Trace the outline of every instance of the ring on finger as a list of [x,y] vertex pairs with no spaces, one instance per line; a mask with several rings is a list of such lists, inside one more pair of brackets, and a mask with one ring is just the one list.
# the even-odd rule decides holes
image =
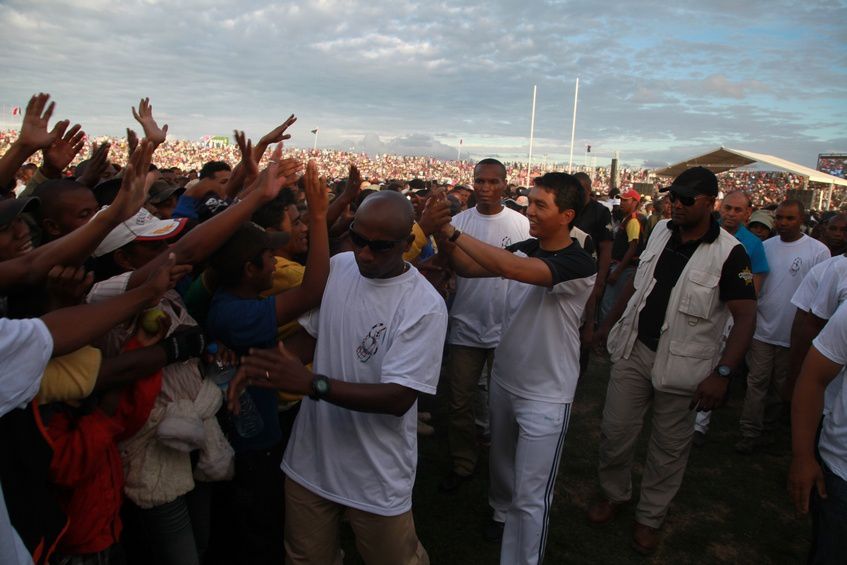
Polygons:
[[270,379],[269,371],[267,370],[265,370],[265,379],[269,381]]

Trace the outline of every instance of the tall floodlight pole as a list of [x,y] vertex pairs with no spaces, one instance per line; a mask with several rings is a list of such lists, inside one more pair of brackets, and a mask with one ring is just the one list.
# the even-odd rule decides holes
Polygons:
[[534,134],[535,111],[536,107],[536,101],[537,85],[533,85],[532,107],[531,116],[531,122],[530,141],[529,148],[528,167],[526,177],[526,186],[530,187],[530,180]]
[[575,135],[575,127],[577,108],[578,96],[579,80],[577,76],[575,87],[574,101],[572,123],[572,131],[570,143],[570,152],[568,168],[569,175],[572,171],[573,154],[573,150]]
[[457,151],[457,161],[461,161],[461,152],[463,140],[464,139],[460,138]]

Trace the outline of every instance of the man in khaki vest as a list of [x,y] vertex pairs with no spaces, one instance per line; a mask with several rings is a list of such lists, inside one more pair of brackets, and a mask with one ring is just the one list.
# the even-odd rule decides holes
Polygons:
[[[698,166],[681,173],[667,189],[672,206],[672,219],[658,222],[641,257],[638,270],[597,333],[596,340],[607,340],[613,364],[602,420],[598,473],[603,498],[589,509],[588,520],[595,525],[608,523],[632,496],[631,468],[635,445],[648,409],[652,406],[651,434],[634,524],[633,547],[642,554],[652,552],[658,544],[658,530],[682,481],[694,431],[695,410],[709,410],[723,403],[729,382],[748,348],[755,326],[756,303],[750,261],[742,245],[718,225],[711,214],[718,191],[717,178],[710,170]],[[730,314],[735,322],[724,348],[722,334]]]

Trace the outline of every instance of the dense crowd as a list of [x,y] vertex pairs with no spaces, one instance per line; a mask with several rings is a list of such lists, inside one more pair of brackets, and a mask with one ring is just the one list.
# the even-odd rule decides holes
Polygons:
[[[731,379],[746,379],[747,389],[735,451],[753,456],[782,432],[780,414],[790,408],[793,457],[787,476],[792,503],[814,517],[812,562],[840,563],[847,552],[844,510],[847,499],[847,305],[847,214],[830,212],[812,226],[803,202],[784,197],[795,176],[740,172],[719,176],[699,166],[661,184],[643,170],[623,170],[620,189],[608,190],[608,171],[533,171],[531,187],[520,187],[520,166],[489,159],[471,163],[282,148],[293,115],[254,143],[240,131],[226,148],[168,139],[145,98],[131,111],[144,136],[88,139],[79,125],[51,121],[55,106],[44,93],[30,99],[19,133],[0,137],[0,309],[0,487],[0,563],[74,564],[342,563],[339,522],[349,521],[360,557],[368,564],[426,564],[430,558],[415,529],[411,496],[417,469],[417,436],[433,432],[429,414],[417,410],[420,395],[434,395],[445,379],[450,466],[438,486],[446,494],[463,488],[488,452],[490,518],[481,537],[500,544],[501,565],[542,563],[550,531],[550,509],[578,382],[593,354],[612,360],[598,449],[598,496],[587,512],[591,524],[606,526],[630,500],[636,507],[631,546],[642,554],[654,552],[684,475],[691,446],[705,447],[711,410],[722,407]],[[649,411],[651,428],[639,494],[631,488],[635,447]],[[655,181],[652,198],[631,187]]]

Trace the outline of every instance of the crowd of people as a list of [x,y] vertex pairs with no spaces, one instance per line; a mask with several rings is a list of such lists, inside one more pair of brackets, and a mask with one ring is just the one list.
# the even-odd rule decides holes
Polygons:
[[[131,110],[144,135],[95,140],[89,156],[83,128],[62,120],[50,125],[55,106],[44,93],[29,100],[19,132],[0,141],[0,275],[2,315],[0,393],[0,563],[74,564],[342,563],[339,523],[349,521],[361,559],[370,564],[429,564],[425,541],[417,536],[412,507],[418,436],[432,429],[417,402],[446,379],[449,466],[438,486],[453,494],[472,478],[487,450],[490,519],[481,535],[499,545],[502,565],[542,563],[550,533],[550,511],[578,382],[593,354],[612,359],[598,448],[598,496],[586,516],[596,526],[608,525],[631,500],[636,506],[631,545],[641,554],[655,551],[675,495],[682,486],[690,448],[707,444],[710,411],[723,405],[731,379],[746,379],[747,389],[735,451],[749,456],[772,442],[783,410],[791,409],[793,460],[787,472],[792,501],[814,519],[812,563],[840,563],[847,554],[847,383],[843,376],[847,353],[847,214],[832,211],[812,227],[803,203],[772,192],[757,202],[758,187],[777,182],[754,173],[720,178],[704,167],[690,168],[648,197],[629,187],[609,191],[596,171],[538,171],[528,188],[509,184],[515,170],[491,157],[474,163],[282,149],[293,115],[254,143],[236,130],[234,145],[217,149],[168,139],[146,98]],[[635,445],[651,408],[650,435],[639,494],[631,488]],[[626,182],[649,182],[646,172],[627,171]]]

